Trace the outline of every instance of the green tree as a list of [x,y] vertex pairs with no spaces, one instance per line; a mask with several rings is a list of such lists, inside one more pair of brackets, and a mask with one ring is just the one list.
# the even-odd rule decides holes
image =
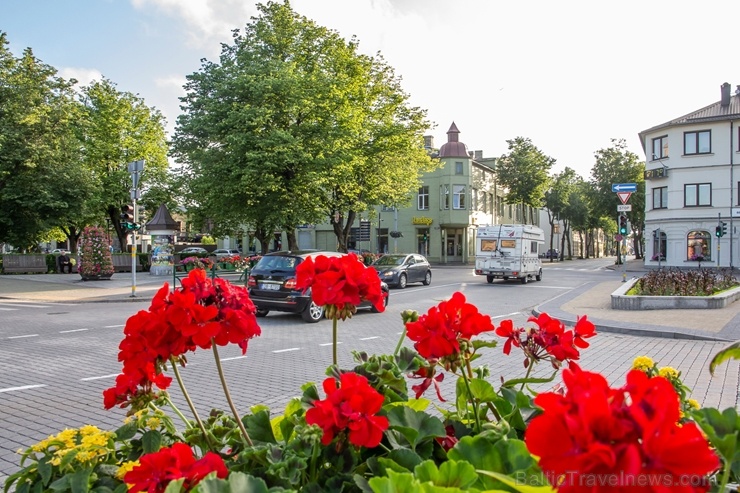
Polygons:
[[565,244],[568,243],[568,257],[571,258],[573,254],[570,239],[571,224],[575,210],[569,207],[572,196],[576,193],[578,184],[582,180],[572,168],[566,167],[562,172],[554,175],[550,181],[550,188],[544,193],[544,205],[548,212],[548,219],[551,227],[550,248],[553,248],[553,239],[556,223],[561,222],[560,226],[562,229],[560,238],[562,243],[559,245],[561,260],[565,255]]
[[223,46],[219,63],[203,61],[200,71],[189,76],[173,145],[174,155],[181,164],[188,184],[188,212],[211,220],[216,234],[230,233],[247,223],[265,250],[275,228],[288,232],[289,248],[296,248],[293,232],[298,224],[331,221],[341,249],[346,249],[346,240],[356,215],[375,206],[402,203],[418,185],[420,172],[433,169],[433,162],[423,148],[423,133],[428,126],[426,112],[408,105],[408,96],[400,89],[400,81],[380,56],[370,57],[359,54],[357,40],[346,41],[337,34],[295,13],[287,1],[258,4],[260,15],[247,24],[243,33],[235,31],[232,45]]
[[530,207],[531,217],[525,220],[531,224],[535,223],[534,212],[542,206],[549,183],[549,173],[556,160],[544,154],[533,144],[529,138],[517,137],[512,140],[507,140],[509,153],[502,156],[496,163],[496,172],[499,184],[508,190],[505,201],[510,204],[521,204]]
[[612,185],[622,183],[636,183],[637,191],[633,193],[629,201],[632,206],[632,211],[627,213],[632,228],[635,254],[636,258],[643,258],[642,243],[645,215],[645,199],[644,164],[635,153],[628,150],[625,139],[612,139],[612,145],[608,148],[599,150],[595,152],[596,161],[591,171],[591,185],[597,193],[594,197],[594,212],[600,217],[609,219],[612,223],[616,223],[617,207],[621,202],[616,193],[612,191]]
[[19,59],[9,52],[6,34],[0,32],[0,209],[4,212],[0,217],[0,242],[7,242],[25,250],[33,248],[55,226],[59,225],[59,219],[79,209],[90,192],[79,165],[79,143],[73,130],[80,113],[74,98],[73,83],[58,77],[56,69],[39,61],[28,47]]
[[82,164],[89,180],[96,186],[96,193],[85,203],[85,210],[91,215],[69,223],[69,227],[81,230],[94,218],[108,218],[115,231],[121,246],[126,246],[126,233],[122,229],[120,223],[121,206],[131,202],[130,193],[133,184],[126,164],[138,160],[145,160],[145,171],[140,175],[139,188],[146,189],[149,183],[162,183],[167,181],[167,145],[162,114],[154,108],[146,106],[144,100],[132,93],[119,91],[113,82],[103,79],[82,88],[83,117],[80,123],[80,133],[83,141]]

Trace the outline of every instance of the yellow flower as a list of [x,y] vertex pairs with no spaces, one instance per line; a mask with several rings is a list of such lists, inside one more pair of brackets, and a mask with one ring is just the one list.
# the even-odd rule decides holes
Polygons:
[[159,429],[161,422],[161,420],[157,417],[152,417],[148,419],[146,423],[147,427],[153,430],[155,430]]
[[679,375],[678,371],[671,367],[661,367],[658,372],[659,376],[663,377],[669,380],[674,380],[679,378]]
[[654,362],[651,357],[645,356],[640,356],[635,358],[633,362],[632,368],[645,372],[648,371],[654,367]]
[[88,435],[83,437],[81,443],[82,446],[89,447],[93,446],[103,447],[107,445],[108,441],[112,434],[111,432],[99,432],[94,435]]
[[101,432],[101,431],[98,427],[91,425],[86,425],[82,427],[81,427],[79,431],[82,436],[85,436],[97,434]]
[[690,407],[694,409],[700,409],[700,405],[699,402],[694,399],[688,399],[687,402]]
[[121,464],[116,473],[116,478],[122,481],[125,475],[130,471],[139,465],[139,461],[128,461]]

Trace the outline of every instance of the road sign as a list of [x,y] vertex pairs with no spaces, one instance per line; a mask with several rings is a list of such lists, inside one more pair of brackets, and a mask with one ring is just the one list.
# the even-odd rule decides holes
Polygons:
[[622,241],[623,238],[621,234],[615,234],[614,239],[617,241]]
[[618,205],[617,207],[617,211],[620,212],[629,212],[633,209],[632,208],[631,204],[627,204],[625,205]]
[[621,184],[612,184],[612,192],[635,192],[637,191],[637,187],[636,183],[623,183]]
[[617,192],[617,194],[622,203],[622,204],[626,204],[630,197],[631,196],[631,192]]

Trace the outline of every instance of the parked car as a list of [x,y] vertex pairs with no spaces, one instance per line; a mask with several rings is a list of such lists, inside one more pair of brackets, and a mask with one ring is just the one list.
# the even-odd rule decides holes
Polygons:
[[208,252],[205,248],[199,247],[186,247],[186,248],[182,250],[178,253],[187,255],[188,254],[208,254]]
[[238,256],[242,254],[241,253],[238,249],[215,249],[210,255],[214,255],[219,258],[222,257]]
[[560,257],[560,251],[557,249],[550,249],[548,250],[544,254],[543,253],[541,257],[547,259],[559,259]]
[[50,251],[49,253],[53,255],[59,255],[66,254],[68,255],[72,253],[68,250],[64,249],[58,249],[58,248]]
[[428,261],[423,255],[417,254],[387,254],[374,261],[371,265],[378,273],[381,279],[390,286],[394,286],[401,289],[405,288],[408,283],[420,282],[427,286],[431,283],[432,275],[431,267]]
[[[250,298],[257,308],[257,317],[264,317],[271,311],[276,311],[300,314],[305,322],[316,323],[324,316],[324,307],[316,305],[312,300],[310,289],[304,293],[296,288],[296,267],[308,257],[316,257],[320,255],[331,256],[340,256],[345,254],[336,252],[309,250],[285,251],[268,253],[262,257],[250,272],[247,284]],[[385,307],[389,300],[389,290],[387,284],[381,283]],[[357,308],[370,308],[374,313],[378,311],[370,302],[363,302]]]

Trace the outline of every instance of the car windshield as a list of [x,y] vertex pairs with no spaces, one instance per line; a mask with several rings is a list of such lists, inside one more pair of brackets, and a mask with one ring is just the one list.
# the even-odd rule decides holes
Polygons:
[[385,255],[379,259],[374,263],[377,265],[389,266],[398,265],[403,265],[405,258],[404,256]]
[[255,270],[294,270],[298,263],[299,258],[295,257],[277,256],[264,256],[255,267]]

